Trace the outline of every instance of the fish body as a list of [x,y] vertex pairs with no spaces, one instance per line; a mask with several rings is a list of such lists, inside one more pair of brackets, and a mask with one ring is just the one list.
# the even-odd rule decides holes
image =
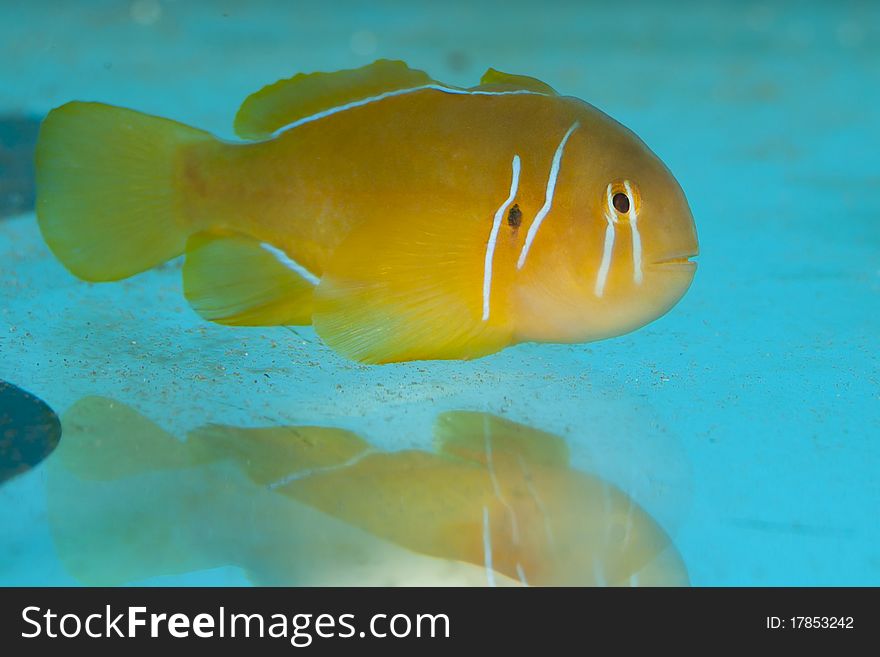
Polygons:
[[461,89],[441,84],[399,62],[380,61],[360,70],[298,76],[269,86],[247,99],[236,117],[236,133],[249,142],[228,143],[182,124],[100,104],[72,103],[51,112],[44,124],[38,146],[38,217],[47,243],[71,271],[88,280],[117,280],[185,253],[184,290],[192,306],[206,319],[232,325],[312,324],[332,348],[363,362],[479,357],[522,341],[579,342],[613,336],[636,328],[666,312],[685,292],[693,276],[697,241],[692,217],[681,188],[666,167],[634,134],[586,102],[557,94],[538,80],[488,71],[477,88]]

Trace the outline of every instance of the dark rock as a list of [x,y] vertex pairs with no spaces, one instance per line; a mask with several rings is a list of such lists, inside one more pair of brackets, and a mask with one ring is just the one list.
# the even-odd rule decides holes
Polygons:
[[7,382],[0,381],[0,484],[32,468],[48,456],[58,444],[61,434],[61,425],[57,416],[48,405],[36,397]]

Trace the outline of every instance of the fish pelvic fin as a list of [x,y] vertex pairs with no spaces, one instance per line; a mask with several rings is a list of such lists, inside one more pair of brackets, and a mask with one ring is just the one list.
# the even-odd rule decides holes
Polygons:
[[184,186],[185,146],[214,140],[209,133],[166,119],[100,103],[72,102],[51,111],[42,124],[36,149],[37,219],[44,238],[52,251],[72,274],[89,281],[109,281],[122,279],[148,269],[181,254],[191,231],[185,212]]
[[292,259],[282,249],[238,233],[198,232],[190,238],[186,246],[186,258],[183,268],[184,294],[195,311],[203,318],[220,324],[242,326],[306,325],[311,322],[313,303],[313,292],[319,280],[316,275]]

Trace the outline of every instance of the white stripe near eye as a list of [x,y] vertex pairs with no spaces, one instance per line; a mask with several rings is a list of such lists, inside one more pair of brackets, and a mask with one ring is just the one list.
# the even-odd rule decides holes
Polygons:
[[606,188],[606,201],[607,207],[606,218],[609,216],[613,218],[616,217],[616,208],[614,207],[612,189],[613,191],[613,186],[610,182]]
[[642,248],[641,239],[637,224],[637,213],[635,201],[630,182],[628,180],[623,183],[630,202],[630,209],[629,213],[632,236],[633,266],[633,279],[636,284],[640,285],[643,281],[642,258]]
[[612,259],[615,236],[615,232],[613,215],[606,214],[605,216],[607,223],[602,260],[598,272],[594,292],[597,297],[603,297],[604,291]]
[[492,278],[493,259],[496,246],[498,232],[505,213],[515,197],[518,189],[520,170],[520,157],[514,154],[512,164],[512,179],[508,197],[495,213],[492,227],[487,245],[484,266],[483,297],[483,310],[482,321],[488,321],[490,314],[490,301]]
[[580,126],[577,120],[567,131],[558,145],[553,158],[546,188],[544,204],[538,212],[531,224],[518,260],[517,268],[522,270],[534,239],[541,224],[551,209],[558,175],[565,146],[570,136]]

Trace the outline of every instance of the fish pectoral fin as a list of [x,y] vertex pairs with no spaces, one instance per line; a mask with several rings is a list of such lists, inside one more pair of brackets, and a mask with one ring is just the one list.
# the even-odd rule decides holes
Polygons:
[[483,321],[484,262],[493,221],[490,215],[482,222],[472,216],[456,217],[455,210],[432,198],[418,207],[374,221],[362,223],[350,233],[331,256],[325,274],[316,290],[313,323],[317,334],[333,349],[352,359],[369,363],[379,363],[428,359],[470,359],[490,354],[510,344],[513,334],[509,306],[510,274],[503,271],[500,259],[496,261],[496,282],[492,292],[492,316]]
[[207,320],[223,324],[243,326],[304,325],[311,323],[313,290],[319,279],[290,258],[278,248],[243,235],[232,233],[201,232],[190,238],[186,247],[186,258],[183,268],[184,292],[187,299],[198,314]]
[[567,444],[560,436],[546,432],[487,413],[464,411],[453,411],[439,414],[434,427],[434,440],[437,451],[446,455],[482,463],[487,462],[487,447],[494,454],[506,454],[522,459],[525,463],[550,467],[567,467],[569,463],[569,450]]
[[558,95],[554,89],[545,83],[535,78],[527,76],[510,74],[490,68],[483,74],[480,81],[480,85],[474,89],[489,91],[512,91],[521,90],[530,91],[541,94],[552,95]]
[[362,68],[330,72],[302,73],[267,86],[247,98],[236,115],[234,127],[237,136],[246,139],[262,139],[270,137],[276,131],[300,119],[351,103],[398,90],[412,88],[435,83],[426,72],[410,68],[402,61],[379,60]]

